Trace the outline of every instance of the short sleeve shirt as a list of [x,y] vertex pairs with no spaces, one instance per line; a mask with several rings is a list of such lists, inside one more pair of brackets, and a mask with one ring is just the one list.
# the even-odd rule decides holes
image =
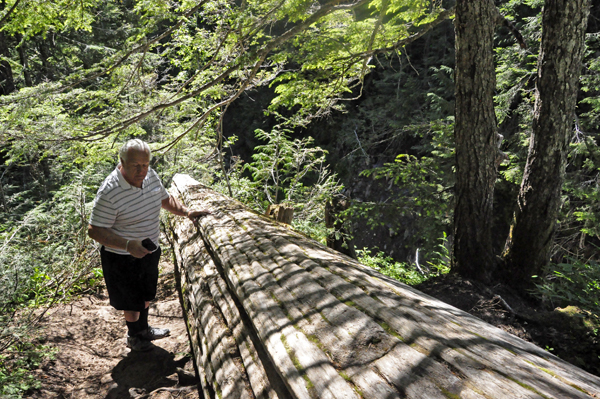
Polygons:
[[[118,235],[129,240],[142,240],[149,237],[157,246],[160,229],[159,218],[162,200],[169,198],[169,194],[163,186],[156,172],[150,168],[142,184],[142,188],[131,186],[125,179],[119,169],[120,163],[115,170],[106,178],[100,187],[95,198],[89,223],[94,226],[108,228]],[[123,255],[128,255],[127,251],[120,249],[106,247],[107,251]]]

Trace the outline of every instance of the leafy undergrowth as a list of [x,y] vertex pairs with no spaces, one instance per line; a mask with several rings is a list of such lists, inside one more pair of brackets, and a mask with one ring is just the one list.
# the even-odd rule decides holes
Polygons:
[[600,338],[598,321],[574,306],[563,308],[549,309],[542,304],[533,302],[518,295],[510,288],[500,284],[490,287],[463,278],[454,274],[444,274],[414,286],[419,290],[473,315],[501,329],[543,348],[556,356],[593,374],[600,376]]
[[436,265],[433,263],[429,263],[425,272],[421,269],[421,272],[411,264],[396,261],[391,257],[380,251],[375,254],[366,248],[361,250],[357,249],[356,251],[358,259],[361,263],[374,269],[387,276],[413,286],[424,282],[434,276],[448,273],[450,269],[445,263],[441,261]]
[[41,387],[40,380],[39,382],[31,372],[40,366],[44,360],[53,358],[56,353],[55,349],[45,345],[37,345],[30,343],[24,343],[22,344],[16,344],[11,346],[0,354],[0,397],[5,398],[21,398],[21,393],[33,389],[37,389]]

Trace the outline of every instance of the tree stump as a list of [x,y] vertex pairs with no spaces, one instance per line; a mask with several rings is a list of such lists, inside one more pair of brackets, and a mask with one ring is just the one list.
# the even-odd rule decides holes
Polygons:
[[367,399],[412,398],[482,398],[506,399],[523,398],[600,398],[600,379],[533,345],[492,326],[466,313],[385,276],[350,258],[250,210],[240,203],[199,184],[188,176],[176,175],[170,192],[191,208],[206,209],[212,213],[193,223],[186,218],[171,216],[170,224],[177,279],[195,360],[205,398],[363,398]]

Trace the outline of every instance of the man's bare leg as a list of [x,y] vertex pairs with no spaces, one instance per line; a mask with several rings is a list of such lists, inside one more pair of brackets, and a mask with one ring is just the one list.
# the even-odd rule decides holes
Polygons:
[[[140,316],[140,312],[136,311],[124,311],[124,315],[126,322],[134,323],[138,321]],[[145,305],[146,310],[149,306],[150,302],[146,301]]]

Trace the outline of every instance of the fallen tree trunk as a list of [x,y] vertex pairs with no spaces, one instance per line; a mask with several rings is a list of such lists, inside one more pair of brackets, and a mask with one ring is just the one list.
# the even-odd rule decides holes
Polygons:
[[171,226],[179,285],[195,359],[206,398],[489,398],[600,398],[600,379],[531,344],[494,327],[466,313],[385,276],[284,226],[248,209],[240,203],[206,188],[185,175],[176,175],[170,192],[190,207],[208,210],[212,213],[193,224],[188,219],[172,217]]

